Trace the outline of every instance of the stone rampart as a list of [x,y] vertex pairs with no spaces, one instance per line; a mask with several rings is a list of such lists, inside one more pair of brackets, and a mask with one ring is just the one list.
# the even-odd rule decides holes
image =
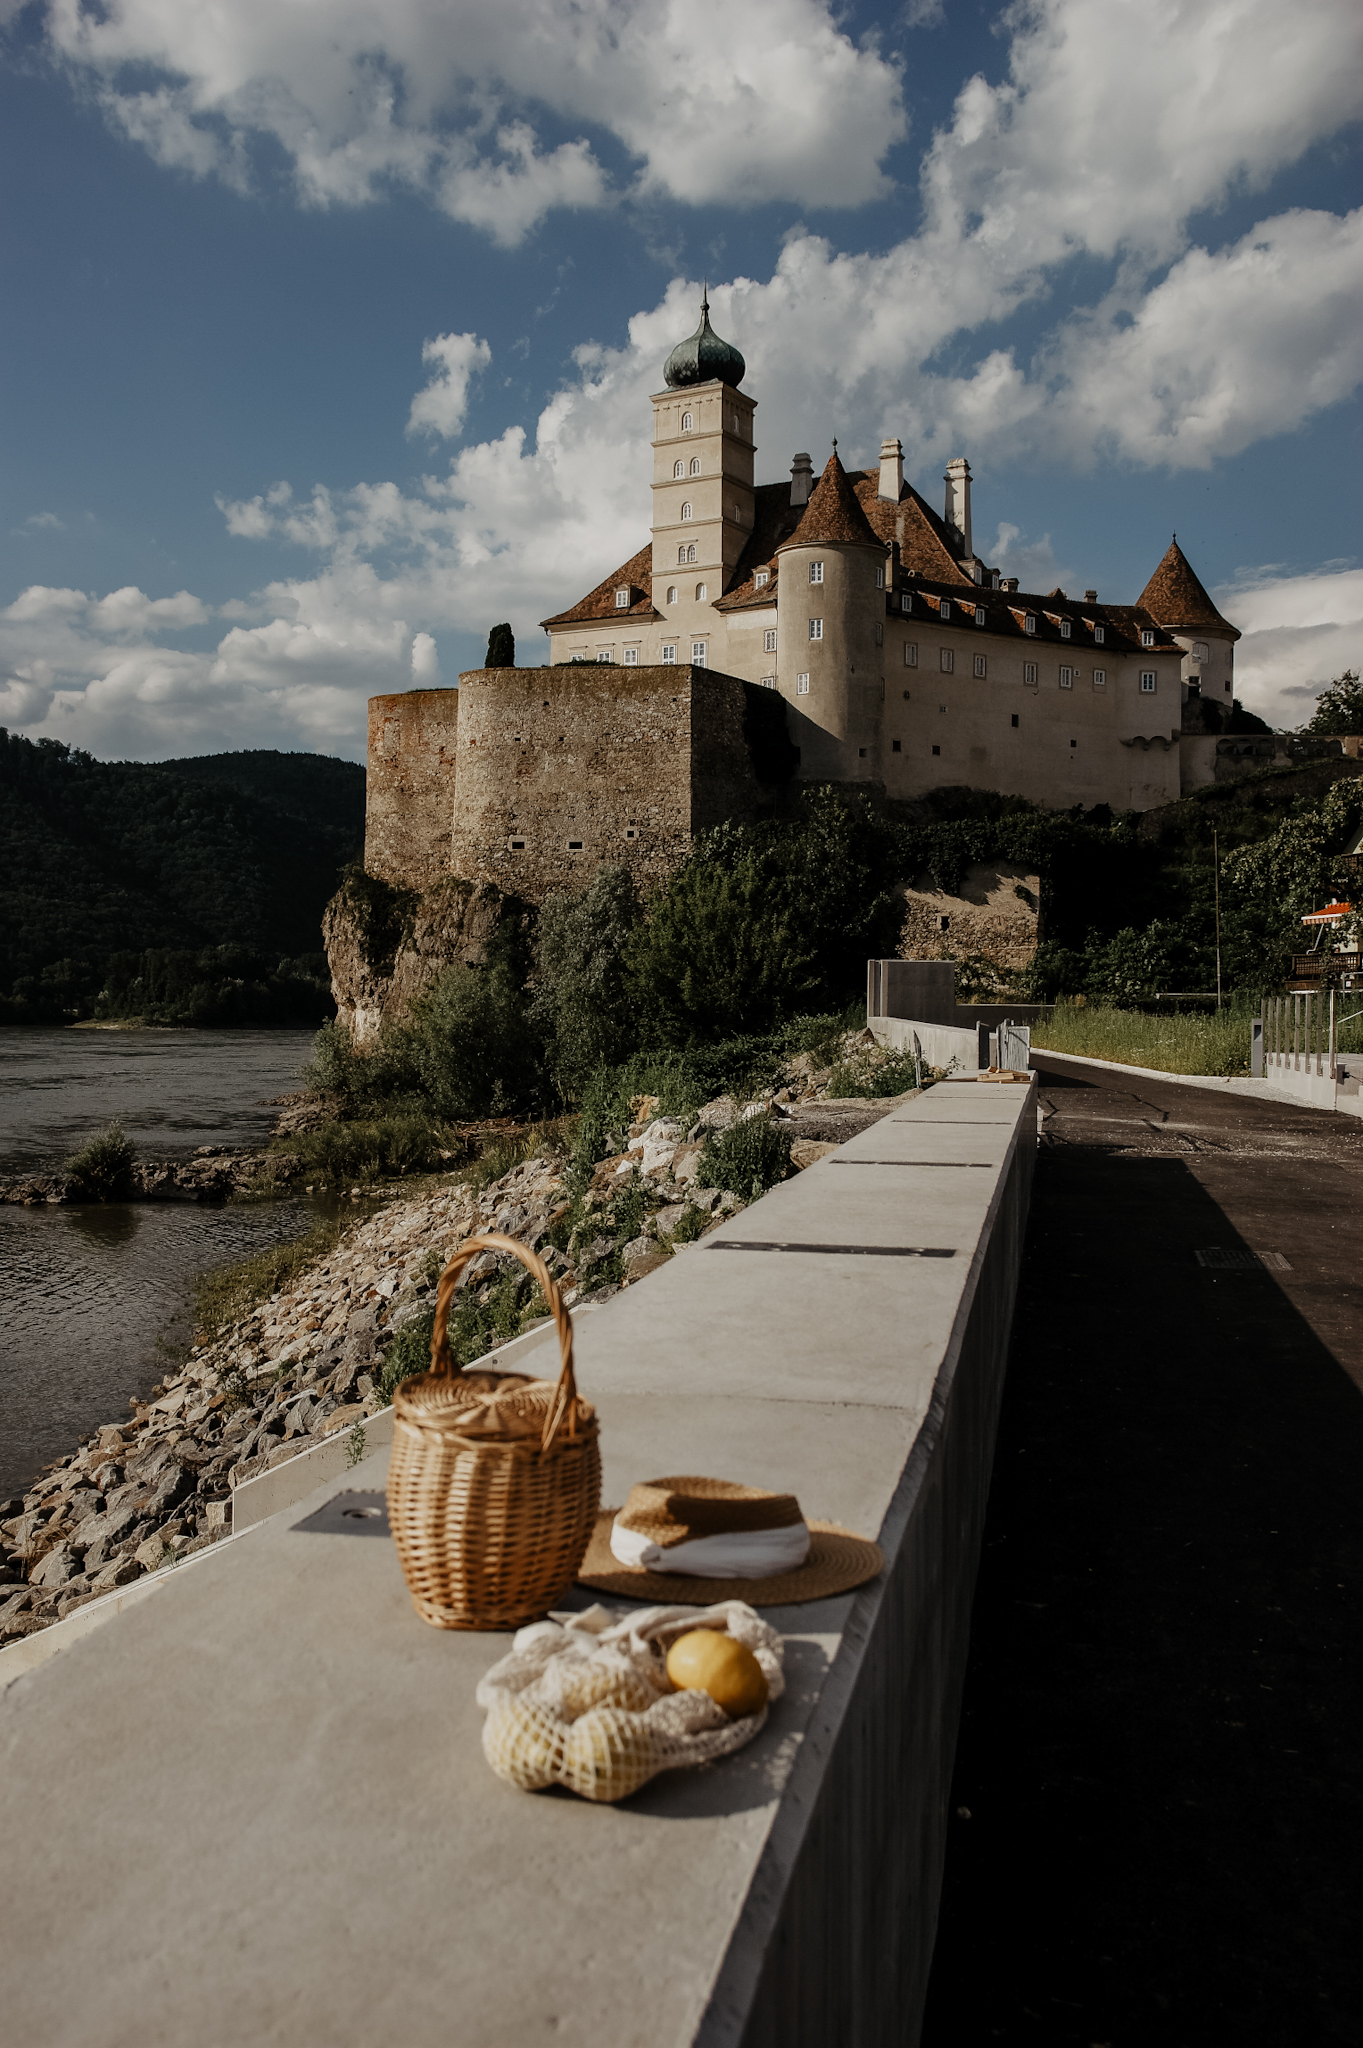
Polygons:
[[364,865],[369,873],[401,887],[424,889],[449,872],[460,698],[457,689],[419,690],[370,698],[368,708],[367,786]]

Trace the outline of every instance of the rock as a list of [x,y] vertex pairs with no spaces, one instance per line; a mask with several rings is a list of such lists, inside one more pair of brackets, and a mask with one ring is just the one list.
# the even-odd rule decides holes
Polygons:
[[134,1561],[144,1572],[154,1572],[173,1559],[174,1553],[159,1530],[139,1544],[133,1555]]
[[34,1597],[30,1588],[26,1586],[22,1590],[15,1593],[0,1605],[0,1629],[4,1628],[13,1618],[29,1608]]
[[30,1575],[30,1585],[51,1589],[62,1587],[76,1575],[76,1561],[73,1553],[66,1544],[60,1543],[44,1556]]
[[621,1256],[623,1266],[627,1271],[657,1249],[655,1243],[646,1236],[640,1236],[624,1246]]
[[791,1148],[791,1162],[798,1170],[802,1170],[839,1148],[832,1141],[822,1141],[804,1138],[793,1141]]
[[365,1420],[367,1411],[360,1402],[346,1404],[334,1410],[325,1420],[323,1427],[323,1437],[330,1437],[339,1431],[351,1428]]
[[133,1582],[141,1576],[141,1568],[133,1556],[120,1556],[107,1563],[91,1581],[91,1591],[100,1594],[106,1593]]
[[674,1157],[672,1168],[673,1179],[682,1187],[686,1187],[693,1183],[700,1168],[700,1163],[703,1147],[699,1142],[682,1148]]
[[230,1528],[232,1523],[232,1503],[230,1497],[225,1499],[217,1499],[206,1502],[204,1521],[208,1530]]
[[647,1248],[625,1266],[624,1285],[633,1284],[669,1261],[671,1255],[666,1249],[647,1239],[634,1241],[643,1245]]
[[688,1203],[678,1203],[656,1211],[653,1221],[659,1237],[670,1237],[675,1230],[686,1210]]
[[732,1126],[739,1118],[739,1106],[733,1095],[724,1095],[708,1104],[700,1111],[695,1128],[701,1131],[723,1131]]

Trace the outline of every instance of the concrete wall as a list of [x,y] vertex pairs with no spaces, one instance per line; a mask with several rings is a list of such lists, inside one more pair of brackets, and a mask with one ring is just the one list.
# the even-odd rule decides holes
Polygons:
[[417,690],[369,699],[368,712],[365,865],[369,872],[399,886],[423,889],[449,871],[457,749],[459,691],[451,689]]

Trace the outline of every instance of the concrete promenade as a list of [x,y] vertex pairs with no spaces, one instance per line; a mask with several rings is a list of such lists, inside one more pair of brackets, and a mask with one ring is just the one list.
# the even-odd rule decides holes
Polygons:
[[450,2048],[514,2048],[546,2037],[579,2048],[829,2048],[915,2042],[930,1963],[971,1600],[1036,1149],[1035,1087],[965,1081],[888,1105],[884,1118],[582,1321],[579,1382],[601,1413],[605,1501],[618,1503],[635,1479],[698,1471],[796,1491],[806,1511],[880,1537],[887,1568],[869,1588],[770,1615],[787,1636],[788,1690],[759,1739],[723,1767],[661,1778],[619,1809],[510,1790],[484,1764],[474,1689],[507,1637],[431,1631],[414,1616],[389,1539],[327,1506],[343,1490],[383,1487],[388,1449],[172,1572],[151,1595],[70,1637],[32,1669],[0,1652],[0,2039],[50,2048]]
[[[973,1628],[939,1939],[923,2039],[926,2048],[997,2042],[1052,2048],[1332,2048],[1363,2040],[1363,1742],[1361,1738],[1363,1557],[1363,1133],[1354,1119],[1092,1068],[1037,1050],[1043,1133]],[[1277,1254],[1267,1267],[1196,1261],[1211,1250]]]

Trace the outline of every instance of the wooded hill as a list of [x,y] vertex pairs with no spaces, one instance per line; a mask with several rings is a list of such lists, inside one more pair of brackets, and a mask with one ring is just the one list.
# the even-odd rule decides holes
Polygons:
[[358,764],[323,756],[252,751],[160,763],[103,762],[53,739],[31,740],[0,730],[0,1021],[63,1021],[91,1015],[107,984],[111,1015],[138,1013],[140,982],[150,1011],[166,1022],[317,1022],[326,1009],[320,918],[345,865],[363,852],[365,772]]

